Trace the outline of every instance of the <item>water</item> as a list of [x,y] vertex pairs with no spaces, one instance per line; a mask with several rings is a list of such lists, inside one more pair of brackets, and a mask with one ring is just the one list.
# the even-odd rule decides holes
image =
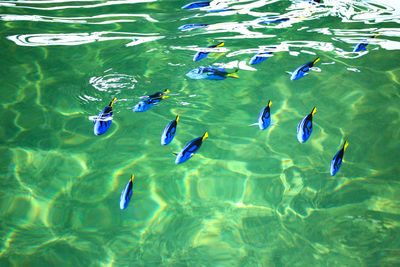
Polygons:
[[[396,0],[324,1],[324,6],[314,6],[302,1],[224,1],[231,11],[181,10],[181,6],[191,1],[81,1],[53,0],[4,1],[0,2],[1,117],[0,266],[400,266],[400,187],[399,183],[400,131],[399,87],[400,81],[400,2]],[[213,64],[226,67],[231,73],[237,67],[240,79],[228,78],[222,81],[192,80],[184,75],[192,69]],[[115,97],[113,125],[105,135],[94,136],[91,118],[102,110]],[[179,151],[187,142],[202,135],[207,130],[209,135],[196,155],[184,164],[175,165],[173,152]],[[171,90],[171,96],[145,113],[134,113],[131,109],[142,96],[166,89]],[[305,144],[296,141],[296,124],[317,106],[312,136]],[[264,131],[247,125],[254,123],[268,100],[272,101],[271,109],[273,126]],[[224,41],[223,56],[193,61],[193,56],[198,49]],[[307,77],[292,82],[284,71],[292,71],[302,64],[314,60],[318,55],[321,59]],[[164,128],[178,113],[180,117],[176,138],[167,146],[160,146],[160,136]],[[329,163],[345,140],[350,142],[340,171],[332,178],[329,173]],[[133,172],[135,176],[132,201],[126,210],[119,210],[120,194]],[[261,49],[276,45],[274,56],[257,65],[247,65],[248,60]],[[256,23],[258,18],[278,15],[291,18],[283,23],[264,25]],[[352,47],[360,41],[378,33],[382,35],[370,41],[366,52],[352,53]],[[191,23],[208,23],[208,28],[181,32],[177,27]]]

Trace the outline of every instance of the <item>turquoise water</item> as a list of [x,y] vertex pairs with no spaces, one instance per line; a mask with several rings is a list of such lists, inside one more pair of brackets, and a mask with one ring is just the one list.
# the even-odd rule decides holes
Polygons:
[[[324,6],[314,6],[302,1],[225,1],[217,7],[226,5],[234,10],[208,13],[206,9],[184,10],[180,7],[191,1],[140,1],[52,0],[4,1],[0,3],[1,117],[0,266],[400,266],[400,260],[400,105],[400,2],[396,0],[324,1]],[[196,67],[213,65],[226,67],[232,73],[237,67],[239,79],[229,78],[219,81],[189,79],[185,74]],[[113,97],[117,98],[111,127],[104,135],[94,136],[91,117],[100,113]],[[207,129],[209,135],[198,152],[187,162],[176,166],[174,154],[189,141],[202,135]],[[167,89],[171,96],[144,113],[134,113],[131,109],[143,96]],[[296,126],[315,106],[317,110],[313,120],[313,133],[306,143],[300,144],[296,139]],[[268,100],[272,101],[271,110],[273,126],[264,131],[247,125],[254,123]],[[175,138],[169,146],[160,146],[160,136],[165,127],[178,113],[180,117]],[[292,82],[286,73],[317,57],[321,58],[309,75]],[[330,162],[345,140],[349,142],[341,169],[333,178],[329,173]],[[119,208],[120,195],[133,172],[135,176],[132,199],[126,211]],[[193,55],[200,49],[221,42],[226,44],[217,51],[225,53],[193,62]],[[248,61],[256,53],[269,46],[275,46],[273,56],[258,65],[249,65]],[[266,25],[257,23],[257,18],[278,15],[291,18],[286,22]],[[379,37],[369,40],[367,51],[352,53],[353,46],[364,39],[380,33]],[[191,23],[208,23],[208,28],[180,31],[177,27]]]

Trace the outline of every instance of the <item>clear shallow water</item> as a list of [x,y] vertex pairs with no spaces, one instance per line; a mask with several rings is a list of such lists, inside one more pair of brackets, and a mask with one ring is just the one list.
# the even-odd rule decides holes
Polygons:
[[[400,262],[400,218],[399,151],[400,119],[399,96],[400,72],[399,1],[324,1],[324,6],[313,7],[301,1],[225,1],[232,11],[210,13],[205,10],[181,10],[181,6],[191,1],[0,1],[1,63],[1,125],[0,266],[398,266]],[[212,64],[228,67],[230,71],[238,67],[240,79],[227,79],[222,81],[192,80],[184,75],[191,69]],[[114,118],[110,130],[102,136],[94,136],[90,116],[97,115],[113,97],[119,98],[114,105]],[[195,156],[185,164],[175,165],[172,152],[178,151],[190,140],[203,134],[207,129],[209,137]],[[172,96],[145,113],[133,113],[130,108],[139,101],[138,97],[168,88]],[[304,145],[296,141],[296,128],[299,121],[310,112],[313,106],[317,106],[312,136]],[[225,41],[224,56],[192,62],[195,50]],[[261,132],[255,127],[250,127],[270,98],[272,119],[277,125]],[[290,81],[285,71],[291,71],[318,56],[322,58],[310,75],[297,81]],[[181,115],[175,140],[167,147],[160,146],[161,131],[177,114]],[[329,164],[345,138],[349,143],[342,167],[336,176],[329,176]],[[119,210],[119,197],[131,174],[135,174],[133,198],[126,211]],[[277,45],[275,55],[258,65],[249,66],[247,62],[260,48]],[[280,24],[260,25],[255,19],[269,15],[290,17],[289,21]],[[355,43],[380,32],[379,37],[370,41],[366,52],[350,53]],[[180,32],[177,27],[189,23],[209,23],[209,28]]]

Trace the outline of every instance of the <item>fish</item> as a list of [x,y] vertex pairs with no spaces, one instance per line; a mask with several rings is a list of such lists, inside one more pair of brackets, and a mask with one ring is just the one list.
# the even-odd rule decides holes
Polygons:
[[178,28],[179,30],[184,31],[193,30],[191,29],[205,28],[209,26],[211,24],[195,23],[193,24],[186,24],[179,27]]
[[261,52],[263,53],[258,53],[251,58],[249,62],[250,65],[253,65],[258,64],[262,62],[268,58],[268,57],[272,56],[272,52]]
[[331,176],[334,176],[339,170],[342,164],[344,153],[346,150],[349,142],[345,141],[343,146],[337,153],[334,157],[331,162],[330,168],[330,172]]
[[210,5],[211,1],[195,1],[197,2],[193,2],[185,5],[180,8],[184,9],[193,9],[198,8],[205,7]]
[[301,78],[304,76],[310,74],[308,73],[310,69],[310,68],[314,66],[314,64],[320,60],[320,59],[318,56],[314,61],[310,62],[307,63],[302,65],[296,69],[296,70],[292,72],[288,72],[289,75],[291,75],[290,79],[292,80],[296,80]]
[[221,12],[231,11],[235,11],[235,9],[231,8],[221,8],[219,9],[213,9],[207,10],[208,13]]
[[237,74],[235,73],[239,70],[237,69],[232,73],[228,73],[224,68],[220,68],[211,66],[206,67],[200,66],[199,68],[195,69],[192,70],[187,73],[186,76],[193,79],[201,79],[218,80],[222,80],[227,78],[228,77],[235,78],[239,78]]
[[314,107],[310,114],[309,114],[298,124],[297,131],[297,138],[300,143],[303,143],[307,141],[311,134],[313,129],[312,120],[314,115],[316,111],[316,107]]
[[259,24],[269,24],[280,23],[290,20],[289,18],[283,17],[271,16],[273,17],[269,17],[257,19]]
[[206,131],[202,136],[195,139],[186,144],[183,148],[179,153],[173,153],[177,156],[175,162],[177,164],[183,163],[184,162],[191,158],[197,151],[201,146],[203,141],[207,138],[208,138],[208,132]]
[[[198,51],[194,56],[193,61],[198,61],[203,58],[206,58],[210,52],[211,51]],[[224,42],[222,42],[216,45],[207,46],[207,48],[213,48],[220,47],[224,46]]]
[[161,136],[161,145],[168,145],[173,139],[175,135],[177,127],[177,124],[179,120],[179,115],[177,115],[175,120],[169,123],[165,128]]
[[99,135],[103,134],[108,130],[111,125],[112,121],[112,107],[114,103],[114,102],[118,99],[114,98],[113,99],[105,109],[98,115],[94,121],[94,133],[95,135]]
[[[366,48],[368,44],[368,40],[366,39],[363,40],[363,41],[359,43],[355,46],[354,47],[353,52],[361,52],[363,50],[367,50]],[[378,34],[373,36],[370,38],[375,38],[379,36],[381,34]]]
[[130,179],[128,183],[123,190],[120,197],[120,209],[122,210],[126,209],[131,199],[132,194],[132,190],[133,186],[134,175],[132,174]]
[[261,130],[265,130],[269,125],[273,125],[271,124],[271,120],[270,111],[271,102],[269,99],[267,106],[262,109],[260,113],[258,118],[258,122],[255,123],[250,125],[250,126],[254,126],[258,125]]
[[151,95],[140,97],[143,99],[144,97],[144,100],[136,104],[132,109],[135,112],[144,112],[148,110],[153,106],[156,105],[162,100],[171,96],[165,95],[165,94],[171,92],[167,89],[166,89],[162,92],[157,92]]

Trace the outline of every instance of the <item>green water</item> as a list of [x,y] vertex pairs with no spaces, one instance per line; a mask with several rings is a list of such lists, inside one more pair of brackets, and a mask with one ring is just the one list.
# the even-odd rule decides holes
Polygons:
[[[233,11],[209,13],[204,10],[181,10],[181,6],[191,1],[38,1],[3,1],[0,5],[1,104],[0,266],[400,266],[400,104],[400,6],[397,0],[325,1],[325,6],[313,7],[301,1],[225,1]],[[223,81],[193,80],[184,75],[193,68],[222,63],[231,71],[238,67],[240,79],[229,78]],[[90,116],[97,115],[113,98],[117,97],[111,128],[103,135],[95,137]],[[194,157],[177,166],[172,152],[178,151],[189,141],[202,135],[207,129],[209,136]],[[166,89],[171,90],[171,96],[145,113],[134,113],[131,109],[142,96]],[[313,133],[306,143],[300,144],[296,139],[296,125],[315,105],[317,109],[313,122]],[[224,56],[192,62],[196,49],[218,43],[225,41]],[[318,55],[321,59],[309,76],[292,82],[284,71],[292,71],[302,64],[314,60]],[[247,125],[254,123],[268,100],[272,101],[271,109],[273,126],[264,131]],[[160,146],[160,136],[165,127],[178,113],[180,117],[175,138],[169,146]],[[349,142],[341,169],[333,178],[329,173],[330,162],[345,140]],[[135,176],[132,199],[126,211],[119,208],[120,194],[133,172]],[[277,46],[274,56],[257,65],[248,66],[249,59],[263,47]],[[254,19],[280,14],[290,17],[290,21],[279,24],[260,25]],[[382,35],[370,41],[366,52],[351,53],[353,45],[377,33]],[[190,23],[209,23],[209,28],[180,31],[177,27]]]

